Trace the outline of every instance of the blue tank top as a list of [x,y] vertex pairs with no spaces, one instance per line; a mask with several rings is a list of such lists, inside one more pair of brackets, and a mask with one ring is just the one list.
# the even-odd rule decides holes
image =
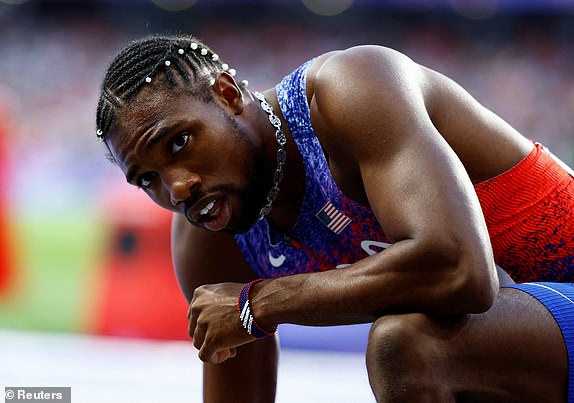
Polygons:
[[300,273],[324,271],[339,267],[344,267],[382,250],[390,245],[380,225],[371,210],[353,201],[344,195],[335,183],[328,166],[324,153],[311,125],[309,107],[306,95],[306,80],[308,68],[314,60],[310,60],[282,80],[276,88],[280,108],[304,162],[306,186],[301,210],[295,225],[287,234],[280,233],[268,224],[266,219],[259,221],[247,232],[235,235],[235,239],[247,262],[257,275],[262,278],[273,278]]

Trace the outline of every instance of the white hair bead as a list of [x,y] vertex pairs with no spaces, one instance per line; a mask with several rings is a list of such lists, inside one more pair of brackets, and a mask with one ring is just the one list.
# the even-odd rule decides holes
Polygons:
[[181,47],[178,51],[179,54],[184,54],[184,49],[181,49]]
[[229,68],[228,64],[224,63],[221,66],[221,67],[223,71],[227,71]]
[[234,69],[229,69],[229,73],[233,78],[236,74],[236,70]]
[[190,46],[192,48],[190,49],[196,50],[198,48],[198,44],[194,42],[192,42]]
[[151,77],[146,77],[145,80],[146,83],[151,83],[152,80]]
[[219,56],[217,54],[213,54],[212,57],[212,61],[217,62],[219,60]]
[[247,87],[249,84],[248,80],[244,79],[245,80],[241,80],[241,84],[245,87]]
[[203,54],[203,56],[207,55],[208,51],[206,50],[208,49],[202,48],[200,52],[202,56]]
[[172,63],[168,60],[165,61],[165,66],[170,66],[171,64]]

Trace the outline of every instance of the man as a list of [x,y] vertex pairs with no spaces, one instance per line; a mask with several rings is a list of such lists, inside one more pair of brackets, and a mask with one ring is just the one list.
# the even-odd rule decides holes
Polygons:
[[[280,323],[320,326],[373,322],[366,356],[371,386],[378,401],[501,401],[564,402],[567,397],[569,322],[569,284],[537,283],[499,290],[496,262],[517,281],[571,281],[574,265],[574,182],[571,174],[543,147],[530,141],[481,105],[454,82],[395,51],[375,45],[328,53],[303,64],[274,88],[260,93],[249,90],[246,82],[236,82],[235,73],[214,52],[192,37],[151,37],[128,46],[112,62],[105,77],[97,113],[97,132],[130,183],[140,187],[159,205],[176,213],[173,226],[173,255],[178,280],[189,303],[189,330],[204,365],[204,399],[209,402],[274,400],[278,354],[274,331]],[[499,271],[505,282],[512,282],[504,271]]]

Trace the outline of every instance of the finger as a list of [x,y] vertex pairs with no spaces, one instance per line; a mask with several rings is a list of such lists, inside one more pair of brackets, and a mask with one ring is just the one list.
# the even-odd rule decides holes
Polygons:
[[194,338],[194,334],[196,330],[197,326],[197,317],[194,315],[190,315],[189,319],[188,317],[189,322],[188,325],[188,333],[191,338]]
[[218,364],[223,362],[230,358],[234,357],[236,353],[235,349],[227,348],[219,350],[214,350],[207,345],[205,342],[204,344],[198,353],[199,358],[204,362],[208,362],[214,364]]
[[221,350],[216,352],[213,357],[211,362],[215,364],[218,364],[223,362],[227,360],[228,359],[235,357],[237,351],[233,348],[229,348],[231,349],[227,349]]
[[193,333],[190,333],[191,336],[193,341],[193,345],[199,350],[203,348],[205,343],[205,330],[200,326],[195,327],[195,328]]
[[206,362],[212,363],[211,359],[213,354],[212,351],[207,345],[203,344],[204,345],[201,345],[199,349],[198,356],[199,357],[201,361]]
[[193,309],[192,311],[192,307],[198,296],[200,292],[200,288],[202,287],[199,287],[194,290],[190,301],[189,302],[187,313],[187,315],[188,321],[192,315]]
[[[218,363],[223,361],[226,359],[225,354],[224,350],[230,350],[227,348],[222,348],[216,343],[212,340],[206,335],[203,335],[203,342],[199,350],[198,355],[201,360],[205,362],[214,363]],[[221,351],[224,352],[222,355],[222,360],[218,361],[217,357],[217,353]]]

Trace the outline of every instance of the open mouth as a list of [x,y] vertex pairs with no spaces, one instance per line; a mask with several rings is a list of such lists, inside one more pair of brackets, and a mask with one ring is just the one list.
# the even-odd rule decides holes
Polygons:
[[213,200],[207,204],[200,212],[200,217],[203,217],[208,216],[215,205],[215,201]]
[[186,215],[189,221],[212,231],[218,231],[226,227],[230,220],[231,215],[229,205],[225,198],[219,198],[210,201],[206,204],[198,211],[193,207],[187,208]]

